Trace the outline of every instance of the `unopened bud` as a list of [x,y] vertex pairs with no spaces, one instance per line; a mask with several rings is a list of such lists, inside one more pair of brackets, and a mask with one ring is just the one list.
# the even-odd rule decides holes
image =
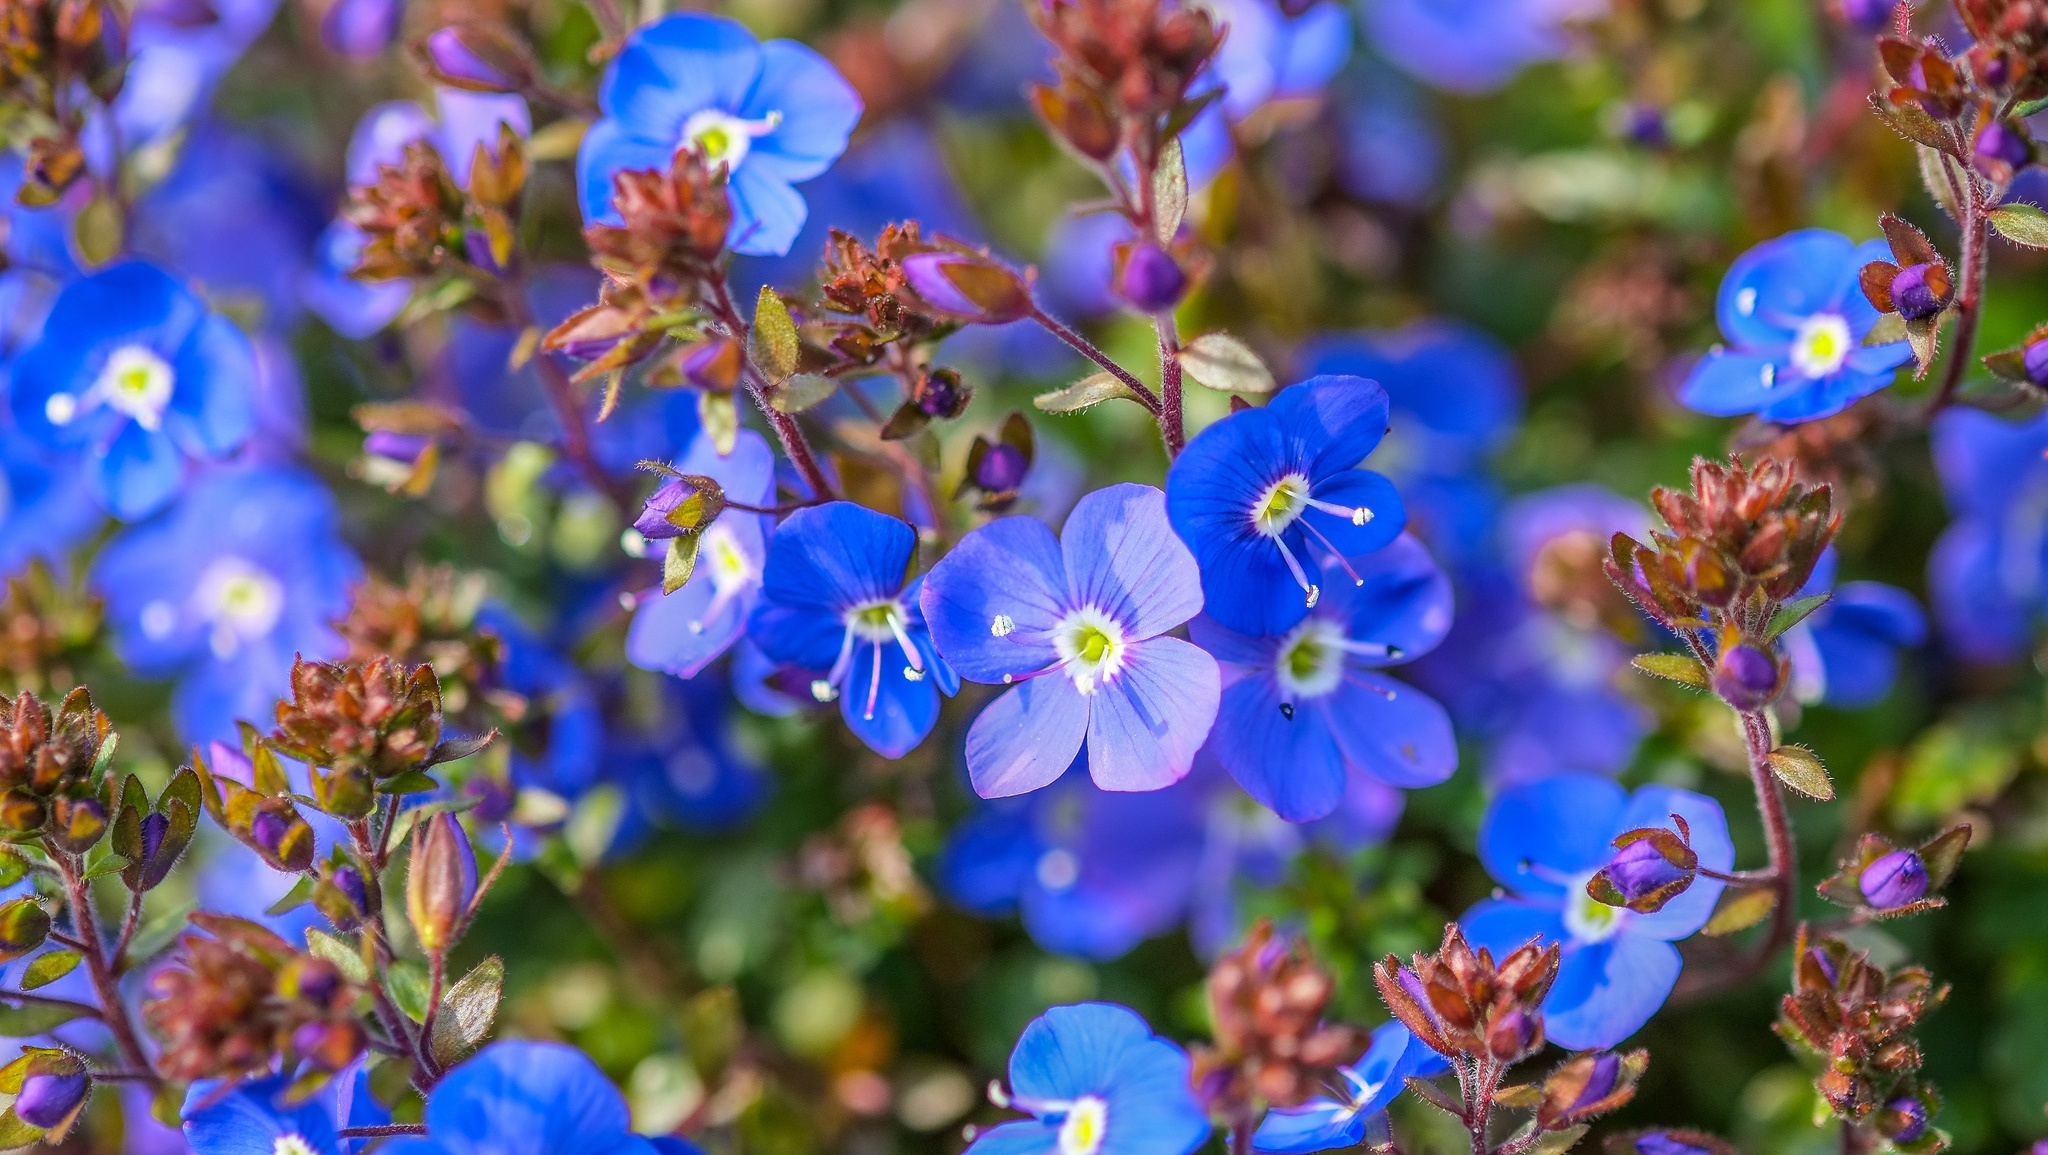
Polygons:
[[1642,838],[1623,846],[1605,867],[1605,875],[1624,900],[1625,906],[1660,898],[1667,901],[1691,882],[1694,872],[1671,860],[1652,838]]
[[84,1071],[69,1073],[35,1073],[25,1077],[13,1105],[14,1112],[21,1121],[35,1127],[48,1129],[57,1126],[70,1116],[84,1099],[90,1087],[90,1080]]
[[633,527],[648,540],[662,540],[700,531],[714,521],[724,510],[725,500],[722,488],[712,479],[698,476],[669,477],[647,499]]
[[140,822],[141,861],[145,864],[153,863],[170,830],[170,821],[164,814],[152,812],[143,816]]
[[51,928],[51,917],[35,899],[24,897],[0,905],[0,962],[10,961],[32,951],[46,940]]
[[1021,450],[1007,443],[998,442],[991,444],[975,467],[973,483],[986,492],[1005,492],[1017,489],[1025,478],[1029,464]]
[[1528,1054],[1542,1039],[1542,1025],[1540,1019],[1517,1007],[1510,1007],[1506,1012],[1495,1017],[1489,1027],[1487,1035],[1487,1048],[1494,1058],[1503,1062],[1512,1062]]
[[31,793],[20,789],[12,789],[0,796],[0,826],[17,833],[33,831],[42,828],[48,813],[45,804]]
[[983,255],[952,250],[916,253],[903,259],[901,267],[910,290],[933,311],[968,323],[1003,324],[1028,316],[1032,307],[1028,289],[1020,275]]
[[1886,1103],[1879,1117],[1879,1127],[1894,1144],[1909,1144],[1920,1138],[1926,1131],[1928,1120],[1926,1107],[1920,1099],[1910,1096],[1901,1096]]
[[1173,256],[1163,248],[1150,240],[1140,240],[1120,247],[1112,286],[1117,294],[1141,312],[1160,313],[1171,309],[1178,303],[1188,287],[1187,276]]
[[274,867],[295,872],[304,870],[310,864],[314,850],[314,841],[311,829],[290,804],[264,806],[250,818],[247,840]]
[[59,797],[53,803],[54,824],[48,838],[60,848],[74,854],[84,853],[97,843],[105,833],[108,825],[105,807],[95,798],[78,799]]
[[681,360],[680,368],[685,381],[692,387],[715,393],[729,393],[738,382],[743,364],[743,352],[739,343],[731,338],[718,337],[694,346]]
[[1592,1106],[1611,1094],[1621,1073],[1621,1060],[1619,1056],[1610,1052],[1601,1054],[1594,1059],[1592,1068],[1583,1087],[1568,1110],[1574,1113]]
[[2025,165],[2031,157],[2031,146],[2026,138],[2003,121],[1993,120],[1986,123],[1977,133],[1973,145],[1973,151],[1980,168],[2001,166],[2007,169],[2016,169]]
[[1890,852],[1872,862],[1863,871],[1859,879],[1859,888],[1866,901],[1878,909],[1892,909],[1919,901],[1926,893],[1929,883],[1924,860],[1913,850],[1900,849]]
[[1946,307],[1952,295],[1952,284],[1948,272],[1941,265],[1924,263],[1909,266],[1901,270],[1893,279],[1890,287],[1894,308],[1903,319],[1911,321],[1932,318]]
[[530,53],[506,32],[481,25],[467,24],[444,27],[428,35],[419,54],[425,69],[441,84],[478,92],[517,93],[532,85],[535,70]]
[[335,0],[321,19],[321,38],[329,49],[339,55],[358,60],[371,59],[381,54],[391,43],[397,32],[401,5],[399,0]]
[[422,947],[430,953],[441,953],[451,946],[464,921],[477,887],[477,862],[466,832],[454,816],[444,812],[435,814],[415,827],[407,880],[407,911]]
[[2048,388],[2048,338],[2027,343],[2022,352],[2022,364],[2027,380],[2038,387]]
[[917,384],[914,400],[918,409],[929,417],[950,419],[956,417],[964,410],[972,392],[963,385],[957,371],[942,368],[925,374]]
[[1777,696],[1780,678],[1779,664],[1772,656],[1749,644],[1737,644],[1726,647],[1717,662],[1712,679],[1714,691],[1738,711],[1747,713],[1762,709]]

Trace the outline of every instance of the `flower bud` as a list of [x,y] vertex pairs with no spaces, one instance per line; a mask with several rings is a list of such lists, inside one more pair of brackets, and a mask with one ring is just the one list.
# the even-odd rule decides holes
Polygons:
[[428,36],[419,54],[424,67],[438,82],[457,88],[481,92],[517,93],[532,85],[535,70],[529,54],[506,33],[482,25],[468,24],[443,27]]
[[84,853],[97,843],[106,832],[108,821],[105,807],[95,798],[79,799],[60,797],[53,801],[53,828],[49,834],[50,840],[63,850],[76,854]]
[[2048,338],[2028,343],[2022,351],[2022,363],[2025,375],[2029,382],[2039,387],[2048,388]]
[[1859,888],[1865,900],[1878,909],[1892,909],[1919,901],[1927,893],[1929,881],[1923,859],[1913,850],[1900,849],[1890,852],[1870,863],[1860,875]]
[[1932,318],[1946,307],[1952,295],[1953,287],[1949,273],[1941,265],[1924,263],[1907,266],[1893,278],[1890,287],[1894,308],[1904,320],[1914,321]]
[[170,831],[170,820],[165,814],[152,812],[141,817],[139,829],[142,863],[146,865],[154,861]]
[[1619,850],[1607,865],[1605,874],[1629,905],[1640,902],[1674,886],[1682,888],[1690,883],[1694,873],[1669,859],[1651,839],[1645,838],[1630,843]]
[[1178,303],[1188,287],[1188,278],[1173,256],[1151,240],[1144,239],[1118,247],[1113,289],[1122,298],[1143,313],[1159,313],[1171,309]]
[[1487,1048],[1494,1058],[1503,1062],[1513,1062],[1523,1057],[1540,1044],[1542,1037],[1542,1020],[1518,1007],[1510,1007],[1505,1013],[1495,1017],[1488,1027]]
[[40,829],[46,820],[48,812],[44,803],[26,790],[15,788],[0,796],[0,826],[10,831],[23,833]]
[[1886,1103],[1878,1119],[1879,1129],[1895,1144],[1911,1144],[1925,1133],[1928,1121],[1926,1107],[1918,1098],[1911,1096],[1901,1096]]
[[680,367],[683,379],[692,387],[709,392],[720,393],[730,392],[737,385],[743,362],[743,353],[738,342],[728,337],[718,337],[694,346],[681,358]]
[[1028,316],[1032,307],[1028,288],[1020,276],[992,259],[976,253],[947,249],[913,254],[902,260],[901,268],[910,290],[932,311],[967,323],[1004,324]]
[[406,891],[407,912],[423,949],[435,955],[449,949],[460,930],[477,889],[477,863],[466,832],[454,816],[444,812],[435,814],[415,827]]
[[723,491],[713,479],[699,476],[675,476],[667,479],[648,497],[633,527],[648,540],[662,540],[700,531],[717,519],[726,506]]
[[397,32],[401,5],[399,0],[334,0],[322,18],[320,27],[322,40],[332,52],[351,59],[368,60],[380,55],[391,43]]
[[1668,1132],[1654,1131],[1637,1136],[1632,1145],[1637,1155],[1715,1155],[1712,1149],[1687,1142]]
[[42,944],[50,933],[51,921],[49,914],[35,899],[23,897],[0,905],[0,962],[10,961],[26,954]]
[[963,385],[957,371],[942,368],[925,374],[917,383],[914,400],[918,409],[928,417],[950,419],[958,416],[965,408],[972,391]]
[[1779,691],[1780,672],[1778,664],[1772,656],[1753,646],[1744,643],[1726,647],[1717,661],[1712,679],[1714,691],[1737,710],[1746,713],[1761,709],[1775,699]]
[[1972,147],[1980,168],[2005,169],[2016,169],[2027,164],[2032,153],[2028,139],[2003,121],[1991,120],[1979,129]]
[[1016,490],[1023,480],[1030,464],[1021,450],[1007,443],[998,442],[990,445],[976,465],[973,478],[974,484],[985,491],[998,493]]
[[36,1073],[25,1076],[13,1105],[14,1114],[23,1122],[39,1128],[54,1128],[68,1118],[84,1099],[90,1088],[89,1078],[83,1070],[69,1073]]

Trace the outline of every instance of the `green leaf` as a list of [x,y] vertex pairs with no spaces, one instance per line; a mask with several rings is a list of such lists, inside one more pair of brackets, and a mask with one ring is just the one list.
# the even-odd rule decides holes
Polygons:
[[1116,399],[1140,401],[1139,397],[1119,378],[1107,372],[1098,372],[1060,390],[1039,395],[1034,398],[1034,405],[1042,411],[1058,414],[1078,413],[1103,402]]
[[595,866],[609,847],[624,815],[624,797],[616,787],[605,785],[587,791],[577,802],[563,829],[562,838],[584,870]]
[[1915,144],[1934,149],[1946,148],[1950,143],[1942,126],[1916,104],[1894,105],[1873,93],[1870,103],[1876,116],[1889,127]]
[[1952,218],[1959,219],[1960,215],[1951,185],[1943,165],[1948,162],[1945,155],[1923,145],[1916,145],[1919,169],[1923,184],[1930,195]]
[[331,962],[351,981],[360,984],[369,981],[369,970],[360,951],[355,945],[336,935],[318,928],[307,928],[306,935],[308,950],[315,956]]
[[1185,374],[1200,384],[1215,390],[1245,394],[1263,394],[1272,392],[1278,387],[1274,376],[1255,352],[1238,340],[1221,331],[1197,336],[1181,349],[1179,359]]
[[755,364],[772,383],[779,383],[796,374],[800,350],[798,331],[789,310],[772,288],[764,285],[759,295],[750,336],[750,354]]
[[739,425],[735,403],[732,394],[706,391],[698,395],[698,414],[701,427],[710,438],[715,449],[722,456],[731,454],[735,444]]
[[592,122],[587,118],[570,117],[555,121],[534,132],[527,141],[526,152],[528,159],[535,162],[562,161],[574,161],[584,136]]
[[45,1129],[28,1123],[18,1117],[10,1105],[4,1112],[0,1112],[0,1148],[9,1150],[29,1147],[39,1143],[45,1136]]
[[1162,149],[1153,177],[1154,222],[1156,238],[1161,245],[1171,245],[1185,216],[1189,199],[1189,190],[1183,152],[1179,139],[1175,137],[1168,140]]
[[407,794],[432,792],[440,788],[437,780],[427,774],[417,771],[409,771],[397,776],[379,781],[375,787],[375,792],[382,794]]
[[120,253],[123,247],[124,213],[118,201],[112,196],[103,193],[94,197],[77,215],[73,223],[73,235],[78,255],[84,265],[91,268],[107,263]]
[[2031,248],[2048,248],[2048,213],[2034,205],[2021,202],[2011,202],[1991,208],[1986,215],[1999,234],[2019,245]]
[[1897,313],[1887,313],[1879,316],[1878,320],[1866,334],[1861,343],[1865,347],[1879,346],[1908,340],[1908,332],[1905,320]]
[[1632,665],[1639,671],[1705,691],[1710,688],[1708,675],[1699,662],[1690,656],[1672,653],[1639,654],[1633,658]]
[[150,959],[172,943],[184,931],[190,916],[196,908],[196,903],[186,902],[174,906],[145,921],[131,940],[125,957],[130,967]]
[[89,880],[120,872],[129,865],[129,859],[110,852],[88,866],[82,877]]
[[692,576],[701,544],[701,535],[696,533],[685,533],[669,539],[663,563],[663,594],[671,594],[682,588]]
[[[0,1033],[10,1037],[22,1038],[42,1034],[58,1026],[81,1017],[86,1013],[83,1008],[37,1003],[23,1003],[18,1005],[0,1005]],[[4,1000],[6,994],[0,991],[0,1000]]]
[[479,964],[447,991],[436,1018],[430,1042],[432,1054],[440,1064],[447,1066],[480,1044],[494,1025],[502,994],[506,968],[500,958],[491,956]]
[[57,950],[44,953],[33,960],[20,976],[20,987],[24,990],[32,990],[46,985],[64,976],[77,967],[82,960],[82,954],[74,950]]
[[96,777],[103,779],[112,762],[119,744],[119,735],[117,730],[109,733],[97,752],[91,774]]
[[1544,1132],[1530,1149],[1530,1155],[1561,1155],[1572,1148],[1590,1131],[1589,1124],[1580,1123],[1563,1129]]
[[1824,765],[1814,752],[1802,746],[1781,746],[1769,753],[1769,764],[1776,776],[1790,788],[1815,800],[1828,801],[1834,797],[1834,788]]
[[1777,900],[1776,891],[1766,888],[1726,891],[1717,908],[1700,933],[1715,937],[1737,933],[1759,923],[1773,911]]
[[838,384],[829,378],[813,374],[797,374],[784,381],[769,397],[771,407],[785,414],[798,413],[819,404],[837,392]]
[[309,902],[317,881],[313,875],[302,875],[289,891],[266,909],[265,914],[272,916],[280,915]]
[[1767,625],[1763,635],[1765,641],[1775,640],[1824,605],[1832,596],[1831,591],[1794,599],[1784,603]]
[[385,971],[386,987],[393,1001],[403,1013],[416,1022],[423,1022],[428,1004],[429,976],[425,965],[417,960],[402,959],[393,962]]
[[31,863],[19,853],[8,849],[0,849],[0,888],[12,886],[28,875],[31,869]]

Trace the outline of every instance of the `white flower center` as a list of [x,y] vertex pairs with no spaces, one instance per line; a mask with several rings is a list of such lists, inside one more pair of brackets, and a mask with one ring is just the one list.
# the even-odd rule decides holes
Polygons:
[[1258,500],[1252,512],[1253,524],[1262,534],[1277,538],[1293,524],[1307,507],[1311,484],[1307,477],[1298,473],[1289,473],[1267,488]]
[[1078,858],[1071,851],[1061,848],[1054,848],[1043,853],[1036,863],[1035,872],[1037,882],[1047,890],[1057,892],[1067,890],[1077,882],[1080,869]]
[[1598,902],[1587,893],[1586,885],[1595,872],[1589,872],[1573,877],[1567,884],[1563,920],[1567,933],[1577,942],[1598,943],[1611,938],[1623,928],[1631,914],[1628,910]]
[[[214,560],[202,574],[192,596],[200,616],[213,625],[209,643],[216,657],[226,660],[238,652],[243,644],[267,636],[277,623],[283,609],[284,593],[282,585],[269,573],[240,558],[229,556]],[[145,619],[145,633],[151,624]]]
[[759,569],[740,546],[737,536],[730,526],[722,522],[715,522],[704,531],[700,547],[699,570],[711,584],[714,594],[702,617],[689,623],[692,633],[702,633],[705,620],[716,618],[731,602],[759,584],[761,575]]
[[866,694],[865,717],[872,719],[882,676],[883,655],[890,642],[899,647],[905,662],[900,672],[907,681],[921,681],[926,675],[924,660],[907,631],[907,617],[897,598],[885,598],[857,604],[847,609],[843,615],[845,630],[839,655],[826,678],[813,681],[811,688],[814,699],[828,703],[838,697],[838,687],[857,672],[853,669],[855,641],[862,641],[876,646],[870,675]]
[[[154,431],[160,427],[162,414],[173,396],[175,375],[171,366],[153,351],[139,346],[121,346],[113,352],[91,390],[91,398],[129,416],[145,429]],[[46,403],[46,415],[56,424],[63,424],[77,413],[77,404],[74,398],[68,407],[59,404],[57,394]]]
[[1103,1099],[1093,1096],[1082,1096],[1074,1101],[1061,1125],[1058,1136],[1059,1155],[1097,1155],[1105,1142],[1107,1122],[1107,1106]]
[[1286,699],[1291,702],[1324,696],[1335,690],[1342,681],[1347,642],[1341,624],[1327,619],[1310,617],[1283,635],[1276,652],[1275,677]]
[[1820,313],[1808,317],[1801,324],[1791,345],[1790,355],[1793,366],[1806,377],[1816,379],[1831,375],[1839,369],[1855,345],[1847,323],[1841,315],[1830,313]]
[[1066,674],[1083,695],[1091,694],[1101,685],[1113,680],[1121,671],[1126,661],[1128,648],[1123,627],[1109,615],[1091,605],[1070,612],[1053,630],[1053,642]]
[[728,173],[736,170],[749,153],[753,139],[767,135],[778,127],[782,119],[781,112],[771,112],[759,120],[749,121],[716,109],[704,109],[690,116],[684,124],[681,145],[692,149],[714,164],[723,163]]
[[274,1141],[272,1155],[317,1155],[311,1145],[301,1136],[295,1133],[288,1133],[278,1136]]

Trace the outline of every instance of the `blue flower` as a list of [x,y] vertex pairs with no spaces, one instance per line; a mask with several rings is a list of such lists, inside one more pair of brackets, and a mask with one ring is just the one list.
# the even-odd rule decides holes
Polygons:
[[255,421],[255,361],[249,341],[235,325],[166,273],[146,263],[124,263],[74,282],[58,294],[40,340],[14,361],[10,391],[15,418],[27,435],[49,446],[85,448],[85,483],[106,509],[125,520],[140,519],[165,505],[181,486],[186,459],[222,458],[248,438]]
[[1831,545],[1823,554],[1807,584],[1798,592],[1801,597],[1833,591],[1833,598],[1783,635],[1782,642],[1791,663],[1791,691],[1800,701],[1850,709],[1871,706],[1887,696],[1898,672],[1900,651],[1922,644],[1926,631],[1925,614],[1908,592],[1883,583],[1861,581],[1835,585],[1838,556]]
[[390,1123],[390,1116],[369,1092],[367,1072],[360,1067],[335,1079],[329,1086],[296,1103],[286,1101],[292,1078],[289,1074],[243,1083],[225,1091],[217,1081],[203,1081],[188,1089],[183,1110],[183,1133],[195,1155],[342,1155],[363,1142],[339,1138],[340,1126],[361,1127]]
[[1089,494],[1076,505],[1058,539],[1035,517],[1003,517],[971,533],[932,570],[921,599],[942,653],[969,680],[1013,686],[978,716],[967,737],[966,762],[975,791],[985,798],[1033,791],[1057,779],[1086,744],[1093,781],[1110,790],[1156,790],[1186,775],[1215,718],[1221,685],[1215,661],[1190,643],[1163,635],[1201,610],[1201,593],[1193,559],[1168,526],[1163,495],[1152,487],[1122,483]]
[[1931,603],[1950,649],[1968,659],[1982,662],[2007,660],[2022,653],[2048,597],[2048,460],[2048,413],[2017,423],[1972,408],[1954,407],[1938,416],[1932,432],[1934,458],[1953,521],[1938,540],[1928,562]]
[[1362,774],[1394,786],[1421,787],[1444,781],[1456,766],[1457,750],[1449,716],[1432,698],[1374,670],[1415,657],[1439,643],[1451,626],[1452,591],[1448,580],[1418,541],[1405,535],[1387,547],[1351,563],[1364,584],[1337,583],[1328,590],[1305,619],[1281,636],[1250,637],[1224,628],[1205,615],[1192,623],[1192,637],[1221,663],[1228,681],[1210,745],[1218,758],[1250,795],[1290,821],[1311,821],[1332,813],[1344,797],[1350,775]]
[[1086,1003],[1051,1008],[1024,1029],[1011,1055],[1009,1092],[990,1089],[998,1104],[1031,1113],[1033,1119],[1005,1123],[982,1132],[968,1150],[976,1155],[1188,1155],[1208,1139],[1212,1129],[1189,1084],[1190,1060],[1178,1046],[1154,1035],[1139,1015],[1115,1004]]
[[0,427],[0,509],[0,572],[14,573],[34,557],[54,565],[62,561],[66,552],[101,525],[105,514],[77,482],[78,456],[52,450],[32,441],[11,427],[11,422]]
[[1381,57],[1426,83],[1459,92],[1482,92],[1503,86],[1525,66],[1562,55],[1568,44],[1560,26],[1571,16],[1601,12],[1606,5],[1596,0],[1380,0],[1366,8],[1366,28]]
[[634,803],[614,840],[614,848],[637,841],[657,824],[677,826],[693,832],[718,832],[736,827],[756,812],[769,795],[773,782],[737,738],[730,694],[713,680],[661,678],[654,706],[637,725],[621,719],[613,725],[605,760],[608,774],[629,791]]
[[810,687],[817,701],[839,700],[843,719],[865,744],[887,757],[900,757],[921,742],[937,720],[940,693],[957,693],[960,678],[934,648],[918,603],[922,579],[906,579],[916,555],[917,534],[907,523],[843,500],[797,510],[776,529],[769,546],[759,603],[749,619],[748,634],[772,660],[827,672]]
[[841,155],[863,108],[857,95],[827,60],[811,49],[788,39],[760,43],[743,25],[726,18],[689,13],[670,16],[635,32],[605,75],[598,98],[604,115],[585,134],[578,156],[578,188],[586,221],[620,224],[612,203],[614,175],[627,170],[667,169],[676,150],[689,146],[728,168],[733,219],[728,243],[737,253],[777,255],[787,252],[805,222],[808,207],[791,185],[820,175]]
[[[742,635],[759,594],[772,519],[765,515],[728,508],[702,533],[696,567],[689,581],[672,594],[663,595],[657,586],[642,592],[626,641],[626,656],[635,665],[689,679],[722,654]],[[730,500],[759,507],[771,505],[774,491],[774,454],[762,436],[750,430],[741,430],[729,456],[720,456],[710,437],[700,431],[674,468],[685,474],[707,476],[719,482]]]
[[1426,1078],[1449,1071],[1449,1061],[1416,1039],[1404,1025],[1392,1021],[1374,1030],[1369,1048],[1355,1064],[1338,1069],[1345,1082],[1343,1099],[1316,1098],[1301,1106],[1270,1111],[1252,1138],[1255,1149],[1285,1155],[1357,1146],[1366,1142],[1367,1126],[1405,1089],[1408,1077]]
[[1912,358],[1910,347],[1903,341],[1867,347],[1861,343],[1880,316],[1860,291],[1859,272],[1867,262],[1891,259],[1886,242],[1876,239],[1858,245],[1834,231],[1810,229],[1792,232],[1757,245],[1737,259],[1722,281],[1717,298],[1717,321],[1730,346],[1714,348],[1695,366],[1680,395],[1685,404],[1701,412],[1719,416],[1754,413],[1771,422],[1797,422],[1829,416],[1892,382],[1896,368]]
[[1189,181],[1196,187],[1207,183],[1228,161],[1234,149],[1232,127],[1271,102],[1314,97],[1342,68],[1351,55],[1353,41],[1350,11],[1344,3],[1313,3],[1291,16],[1272,0],[1217,0],[1208,7],[1229,30],[1206,73],[1194,83],[1194,96],[1221,86],[1225,94],[1187,126],[1180,138]]
[[1344,88],[1336,108],[1336,120],[1342,148],[1337,159],[1337,179],[1344,189],[1360,199],[1411,208],[1422,207],[1433,195],[1446,167],[1447,151],[1441,130],[1418,98],[1413,86],[1390,73]]
[[505,734],[512,784],[517,787],[539,787],[569,800],[580,796],[597,778],[604,761],[605,725],[596,694],[576,664],[559,653],[501,604],[482,606],[475,621],[480,629],[496,635],[504,646],[499,672],[504,688],[526,698],[529,712]]
[[1389,399],[1380,384],[1351,376],[1320,376],[1281,391],[1266,407],[1243,410],[1216,422],[1196,436],[1169,470],[1166,507],[1173,527],[1195,555],[1208,614],[1227,629],[1250,635],[1278,635],[1300,622],[1320,597],[1323,575],[1319,554],[1333,555],[1339,567],[1392,541],[1405,527],[1406,511],[1391,482],[1381,475],[1355,467],[1378,445],[1388,426]]
[[[124,82],[112,108],[120,145],[128,149],[156,142],[204,110],[216,85],[273,20],[279,0],[209,0],[201,11],[185,0],[147,0],[135,7],[128,35],[129,58]],[[104,123],[96,120],[88,133],[88,155],[110,162],[115,135],[106,131]]]
[[1723,809],[1710,797],[1659,785],[1644,786],[1631,795],[1607,778],[1567,774],[1517,786],[1497,795],[1482,825],[1478,848],[1488,871],[1514,895],[1480,902],[1459,921],[1472,946],[1490,948],[1498,958],[1537,937],[1562,945],[1562,966],[1543,1007],[1547,1037],[1567,1049],[1599,1049],[1613,1046],[1637,1031],[1666,1000],[1678,976],[1682,960],[1672,941],[1690,936],[1708,921],[1724,884],[1702,876],[1656,913],[1643,914],[1598,903],[1586,894],[1586,881],[1614,856],[1613,839],[1631,829],[1672,825],[1672,814],[1686,819],[1701,867],[1722,872],[1732,869],[1734,854]]
[[503,1041],[494,1043],[452,1070],[428,1094],[424,1114],[427,1136],[394,1139],[379,1149],[387,1155],[657,1155],[652,1141],[632,1133],[625,1099],[590,1059],[570,1046],[551,1042]]
[[287,692],[294,656],[332,658],[343,647],[328,623],[346,609],[349,589],[361,567],[339,533],[339,516],[331,496],[317,478],[297,469],[236,467],[204,476],[166,515],[126,530],[107,545],[90,572],[91,583],[104,594],[118,652],[136,673],[146,677],[178,676],[172,712],[187,741],[234,740],[236,719],[268,719],[277,698]]

